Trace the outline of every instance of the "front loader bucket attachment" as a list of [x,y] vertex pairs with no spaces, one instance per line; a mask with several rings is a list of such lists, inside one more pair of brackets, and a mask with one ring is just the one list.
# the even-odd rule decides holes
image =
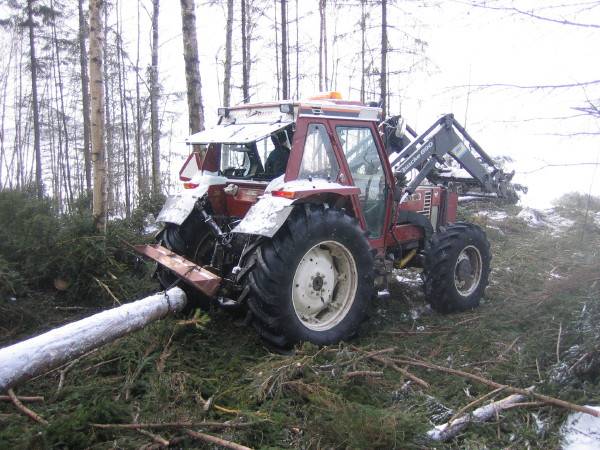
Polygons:
[[150,245],[138,245],[134,246],[136,251],[152,259],[168,269],[188,284],[211,298],[215,295],[220,285],[221,281],[220,277],[188,260],[166,248],[158,244]]

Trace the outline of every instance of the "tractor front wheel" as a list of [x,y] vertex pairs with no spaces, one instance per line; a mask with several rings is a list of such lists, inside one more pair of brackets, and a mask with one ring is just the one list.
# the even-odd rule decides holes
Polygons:
[[256,263],[248,278],[252,293],[248,303],[255,328],[268,343],[280,349],[285,349],[300,341],[307,341],[320,345],[336,343],[355,334],[364,318],[373,290],[373,259],[367,239],[355,220],[339,210],[324,208],[320,206],[306,205],[295,210],[286,223],[274,237],[261,245],[257,252]]
[[424,270],[423,274],[425,295],[428,301],[435,310],[442,313],[468,310],[478,306],[488,283],[491,256],[489,243],[485,234],[481,228],[473,224],[460,222],[448,226],[434,234],[426,248]]

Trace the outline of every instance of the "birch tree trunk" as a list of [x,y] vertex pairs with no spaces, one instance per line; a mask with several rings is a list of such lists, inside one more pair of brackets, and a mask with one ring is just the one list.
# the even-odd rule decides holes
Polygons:
[[28,29],[29,33],[30,61],[31,84],[32,94],[32,106],[34,141],[35,167],[35,175],[36,191],[38,198],[42,198],[44,194],[44,188],[42,176],[42,166],[41,153],[40,134],[39,111],[39,104],[37,88],[37,63],[35,41],[33,11],[33,4],[34,0],[27,0]]
[[189,114],[189,127],[192,134],[204,130],[204,114],[201,90],[201,79],[199,69],[199,63],[197,37],[196,30],[195,5],[195,0],[180,0],[182,19],[182,32],[187,89],[187,95]]
[[234,0],[227,0],[226,38],[225,47],[224,75],[223,86],[223,106],[227,107],[230,106],[231,96],[231,79],[232,57],[232,43],[233,21],[233,14]]
[[89,86],[88,63],[88,57],[86,43],[88,36],[88,29],[84,14],[83,4],[84,0],[78,0],[79,26],[78,40],[80,53],[79,57],[80,63],[81,90],[83,121],[83,153],[86,191],[91,198],[92,192],[91,158],[90,153],[90,101]]
[[[40,335],[5,348],[0,349],[0,393],[28,379],[41,374],[118,338],[138,330],[150,323],[163,318],[169,314],[183,310],[187,300],[184,292],[176,286],[165,293],[159,293],[138,301],[123,305],[49,331]],[[99,0],[90,0],[93,4]]]
[[104,141],[104,119],[103,64],[103,29],[101,10],[103,6],[103,0],[90,0],[90,61],[89,65],[91,104],[91,133],[93,177],[94,181],[93,188],[93,216],[97,229],[104,234],[106,228],[107,202],[106,169]]
[[288,42],[287,19],[287,0],[281,0],[280,10],[281,8],[281,49],[282,69],[281,73],[282,85],[282,100],[289,99],[289,79],[288,56]]
[[160,158],[160,134],[158,114],[159,91],[158,68],[158,56],[159,34],[158,28],[159,8],[159,0],[153,0],[152,29],[152,44],[151,67],[151,95],[151,126],[152,148],[152,171],[153,195],[155,199],[160,195],[161,191]]
[[387,57],[388,49],[387,26],[387,0],[382,0],[381,5],[382,22],[381,23],[381,62],[380,85],[380,97],[382,111],[384,119],[387,115]]

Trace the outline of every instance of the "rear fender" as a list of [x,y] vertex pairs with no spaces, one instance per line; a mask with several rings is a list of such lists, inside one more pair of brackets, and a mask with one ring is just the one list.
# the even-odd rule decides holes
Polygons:
[[224,177],[212,175],[205,173],[194,177],[191,182],[198,186],[192,189],[183,189],[175,195],[169,196],[157,218],[157,222],[166,223],[172,223],[178,225],[182,224],[192,212],[197,201],[203,197],[207,192],[210,186],[217,185],[225,185],[228,180]]
[[[233,231],[235,233],[240,233],[264,236],[272,238],[288,218],[296,204],[316,201],[320,203],[337,204],[339,199],[347,199],[351,196],[360,193],[360,189],[352,186],[345,186],[323,180],[300,180],[272,186],[268,185],[264,195],[250,209],[246,215]],[[285,192],[285,197],[280,195]]]

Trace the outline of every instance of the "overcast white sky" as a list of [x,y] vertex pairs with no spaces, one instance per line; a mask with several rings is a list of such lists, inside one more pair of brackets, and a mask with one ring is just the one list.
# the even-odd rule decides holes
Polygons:
[[[547,163],[596,162],[600,155],[600,135],[567,137],[559,135],[577,132],[600,132],[600,121],[585,117],[559,120],[547,119],[577,114],[570,108],[585,105],[586,99],[597,100],[600,96],[600,86],[562,90],[522,90],[510,88],[455,88],[461,86],[500,83],[531,85],[576,83],[600,79],[600,29],[573,27],[535,20],[507,12],[468,7],[460,1],[445,1],[438,7],[421,7],[422,1],[399,1],[389,8],[391,29],[390,36],[392,48],[407,45],[411,42],[400,30],[427,42],[426,54],[430,61],[414,73],[397,78],[391,88],[393,92],[392,113],[402,105],[402,113],[413,127],[423,131],[442,113],[453,112],[486,151],[493,155],[509,155],[515,159],[518,180],[529,186],[530,192],[524,203],[543,208],[565,192],[576,190],[600,196],[600,177],[594,166],[566,168],[549,168],[529,173]],[[218,82],[222,77],[222,66],[216,64],[216,58],[223,58],[225,7],[209,7],[197,0],[197,24],[207,125],[214,124],[221,95]],[[332,87],[347,95],[358,97],[359,81],[355,56],[360,49],[358,22],[359,9],[328,5],[328,30],[330,35],[348,33],[334,46],[330,43],[332,59],[339,59],[337,83]],[[161,4],[160,29],[160,74],[166,91],[185,89],[180,27],[181,23],[179,1],[163,0]],[[265,2],[268,7],[256,33],[262,38],[253,45],[253,55],[257,60],[252,72],[253,82],[258,82],[253,101],[273,100],[276,92],[273,40],[273,2]],[[318,60],[316,48],[319,37],[317,0],[301,0],[300,5],[300,40],[306,48],[301,58],[300,71],[305,74],[300,96],[307,96],[319,90],[316,75]],[[175,130],[174,144],[183,141],[187,132],[186,103],[169,105],[171,109],[181,109],[183,114]],[[554,4],[581,4],[582,0],[538,1],[526,2],[531,7],[545,7],[544,14],[558,16],[557,10],[548,7]],[[600,7],[567,16],[576,21],[600,24]],[[134,39],[135,19],[134,2],[124,4],[124,18]],[[415,61],[392,53],[389,64],[393,71]],[[373,29],[370,44],[377,51],[378,31]],[[372,27],[379,21],[379,7],[372,9]],[[240,85],[239,72],[234,71],[234,85]],[[290,1],[290,19],[294,17],[294,1]],[[236,23],[234,34],[239,42],[240,31]],[[233,91],[234,101],[240,98],[239,91]],[[142,26],[147,31],[147,15]],[[295,32],[292,27],[291,46]]]

